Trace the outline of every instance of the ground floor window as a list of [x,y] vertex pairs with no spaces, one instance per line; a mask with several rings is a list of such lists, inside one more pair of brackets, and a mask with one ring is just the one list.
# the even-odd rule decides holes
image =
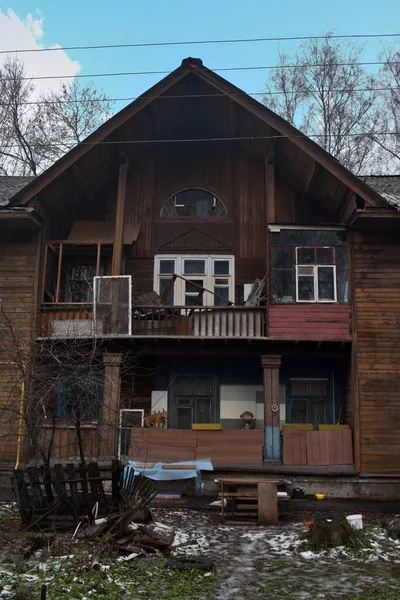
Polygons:
[[329,379],[313,379],[291,378],[289,384],[290,391],[289,396],[289,409],[290,423],[295,424],[311,424],[315,425],[327,423],[328,403],[329,399],[328,395]]
[[173,429],[191,429],[194,423],[212,423],[217,422],[217,414],[218,410],[217,403],[216,382],[214,377],[183,376],[175,378],[171,387],[171,391],[169,403],[169,427]]

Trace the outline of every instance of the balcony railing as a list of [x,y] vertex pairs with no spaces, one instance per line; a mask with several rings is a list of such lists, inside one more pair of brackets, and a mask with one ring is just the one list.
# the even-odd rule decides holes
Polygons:
[[[266,309],[261,307],[231,306],[224,307],[152,306],[141,306],[133,305],[132,309],[129,335],[141,337],[163,337],[167,336],[180,337],[233,338],[252,339],[265,337]],[[67,305],[53,304],[43,305],[41,319],[41,336],[55,338],[78,338],[96,336],[115,336],[110,329],[110,319],[109,315],[98,312],[94,323],[92,305]]]

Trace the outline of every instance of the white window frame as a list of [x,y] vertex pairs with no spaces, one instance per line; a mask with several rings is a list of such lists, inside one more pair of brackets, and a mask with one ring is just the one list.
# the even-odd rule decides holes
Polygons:
[[[160,262],[163,260],[175,260],[175,274],[179,275],[174,284],[174,306],[185,306],[185,281],[179,277],[183,277],[187,280],[193,279],[204,280],[203,286],[208,290],[213,291],[216,284],[216,279],[228,279],[229,296],[228,298],[229,302],[234,302],[235,279],[234,262],[234,256],[230,255],[195,255],[191,254],[185,255],[166,255],[156,255],[154,262],[154,290],[160,294],[160,280],[169,276],[169,274],[160,274]],[[205,274],[192,274],[185,275],[184,270],[184,260],[205,260]],[[229,274],[214,274],[214,267],[215,261],[225,261],[229,262]],[[214,295],[206,290],[203,295],[203,306],[214,306]]]
[[[309,248],[305,246],[300,246],[295,248],[296,268],[296,279],[295,283],[296,287],[296,303],[337,303],[337,281],[336,264],[297,264],[298,248]],[[318,290],[318,272],[319,268],[333,268],[333,283],[334,299],[319,299]],[[310,300],[299,299],[299,268],[306,268],[313,269],[314,299]],[[332,246],[310,246],[309,249],[324,248],[328,248],[333,250],[335,258],[335,248]],[[304,277],[306,275],[300,275]]]

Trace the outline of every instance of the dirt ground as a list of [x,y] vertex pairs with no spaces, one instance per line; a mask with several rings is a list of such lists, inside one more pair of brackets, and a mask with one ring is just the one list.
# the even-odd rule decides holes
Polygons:
[[381,523],[393,516],[378,513],[363,514],[365,529],[353,548],[343,547],[317,553],[309,551],[304,535],[306,530],[304,522],[313,518],[313,512],[280,514],[280,524],[276,527],[246,526],[220,526],[217,512],[183,509],[152,509],[153,520],[175,528],[175,537],[173,551],[176,555],[201,555],[212,559],[214,566],[212,573],[170,573],[165,567],[163,558],[147,557],[123,564],[112,553],[101,558],[104,569],[98,573],[82,572],[82,565],[87,564],[100,551],[95,545],[71,539],[71,532],[63,534],[47,534],[44,538],[33,533],[28,535],[22,529],[14,505],[2,505],[0,509],[0,598],[27,600],[40,597],[40,585],[44,582],[48,583],[48,600],[131,599],[178,600],[194,599],[227,600],[279,599],[292,598],[298,600],[323,599],[400,600],[400,541],[389,538]]

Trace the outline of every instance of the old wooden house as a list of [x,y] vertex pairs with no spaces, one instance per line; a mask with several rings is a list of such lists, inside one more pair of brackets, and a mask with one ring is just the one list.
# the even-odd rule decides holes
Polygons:
[[[54,386],[46,378],[46,388],[34,402],[42,405],[35,422],[46,438],[51,430],[53,457],[78,456],[73,420],[79,407],[83,451],[90,457],[120,455],[139,460],[174,461],[208,457],[218,469],[325,472],[369,477],[400,476],[400,211],[400,185],[397,178],[359,178],[276,114],[194,59],[190,58],[35,179],[0,178],[0,297],[2,301],[1,416],[0,461],[24,460],[32,449],[25,418],[37,382],[32,374],[46,349],[60,349],[46,352],[47,366],[53,357]],[[88,391],[92,401],[89,408],[82,403],[80,385],[62,381],[59,356],[88,357],[88,373],[82,360],[76,378],[90,381],[94,362],[98,384]],[[144,418],[152,414],[156,427],[142,428]]]

